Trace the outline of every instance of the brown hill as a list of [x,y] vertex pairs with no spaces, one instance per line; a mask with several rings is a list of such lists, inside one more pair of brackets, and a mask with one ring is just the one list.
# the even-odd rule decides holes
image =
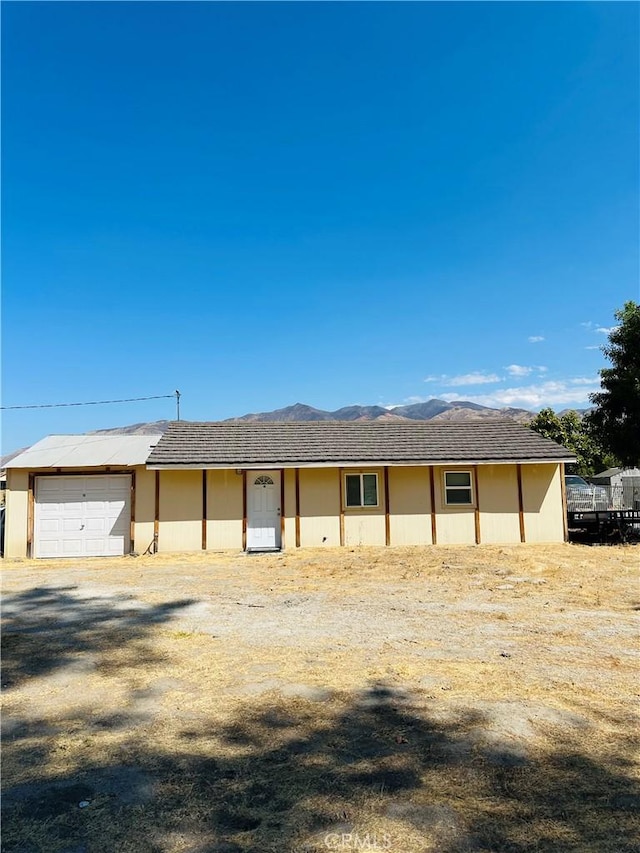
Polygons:
[[461,407],[454,407],[435,416],[430,420],[437,421],[456,421],[454,422],[486,420],[498,418],[503,419],[507,418],[523,424],[528,424],[534,416],[533,413],[523,409],[509,408],[498,409],[487,408],[473,409]]
[[301,403],[268,412],[250,413],[226,420],[255,422],[266,421],[351,421],[374,420],[390,421],[407,420],[433,420],[458,421],[494,418],[510,418],[525,424],[533,417],[533,413],[523,409],[509,408],[495,409],[467,401],[457,401],[447,402],[437,399],[432,399],[426,402],[394,407],[390,409],[379,406],[363,406],[355,405],[341,408],[334,411],[321,410]]

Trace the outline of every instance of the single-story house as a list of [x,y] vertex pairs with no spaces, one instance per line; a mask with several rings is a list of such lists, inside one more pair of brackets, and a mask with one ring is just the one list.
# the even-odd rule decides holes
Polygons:
[[64,557],[228,549],[263,550],[298,547],[553,542],[566,540],[564,465],[576,459],[567,449],[513,421],[447,422],[415,422],[239,422],[211,423],[173,422],[162,436],[50,436],[12,460],[8,466],[6,557]]

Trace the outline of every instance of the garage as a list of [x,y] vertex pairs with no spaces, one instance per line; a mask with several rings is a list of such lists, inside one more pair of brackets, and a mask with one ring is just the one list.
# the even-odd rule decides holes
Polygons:
[[44,557],[122,556],[130,551],[131,492],[131,475],[120,475],[95,475],[39,476],[35,478],[35,490],[34,557]]
[[155,473],[146,470],[146,460],[160,438],[160,434],[108,434],[51,435],[14,457],[7,465],[7,524],[5,540],[5,557],[67,558],[108,557],[127,555],[136,550],[143,552],[155,537],[158,514],[158,499]]

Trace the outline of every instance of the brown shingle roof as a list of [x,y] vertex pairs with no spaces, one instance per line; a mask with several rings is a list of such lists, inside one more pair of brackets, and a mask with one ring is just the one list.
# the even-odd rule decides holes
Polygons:
[[282,466],[322,464],[385,463],[406,464],[541,461],[572,461],[575,457],[570,451],[526,427],[510,421],[460,423],[411,422],[407,423],[349,422],[279,422],[221,423],[173,422],[147,459],[148,467],[180,467],[185,468]]

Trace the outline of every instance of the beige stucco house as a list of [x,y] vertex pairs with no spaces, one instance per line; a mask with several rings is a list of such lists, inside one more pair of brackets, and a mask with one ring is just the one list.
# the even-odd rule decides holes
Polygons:
[[463,423],[397,422],[198,423],[174,422],[163,436],[50,436],[9,462],[8,469],[5,557],[86,557],[162,551],[247,550],[335,546],[558,542],[566,538],[563,468],[575,458],[565,448],[512,421]]

